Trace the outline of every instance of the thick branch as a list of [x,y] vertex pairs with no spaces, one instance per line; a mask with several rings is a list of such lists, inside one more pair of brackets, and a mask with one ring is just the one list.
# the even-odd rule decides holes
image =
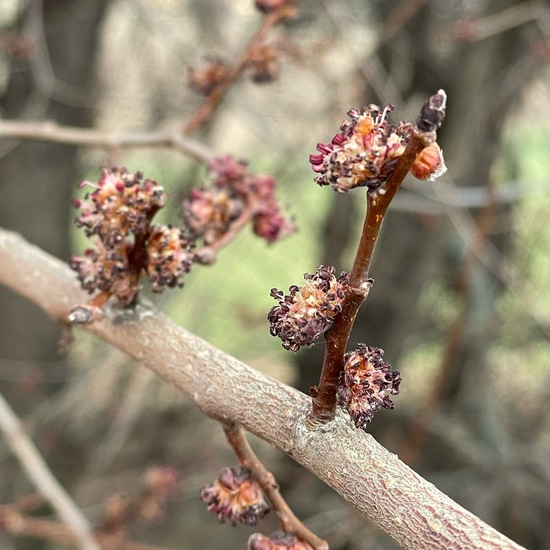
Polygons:
[[[146,306],[140,306],[133,312],[107,312],[104,318],[85,328],[133,357],[194,400],[205,413],[216,419],[236,422],[284,452],[318,476],[406,549],[521,549],[517,545],[451,500],[377,443],[371,435],[355,429],[349,417],[339,412],[330,423],[310,429],[306,418],[312,404],[307,396],[252,369],[178,326],[162,314]],[[88,296],[79,289],[74,275],[66,265],[10,232],[0,230],[0,282],[35,302],[56,319],[64,320],[74,305],[87,302]]]

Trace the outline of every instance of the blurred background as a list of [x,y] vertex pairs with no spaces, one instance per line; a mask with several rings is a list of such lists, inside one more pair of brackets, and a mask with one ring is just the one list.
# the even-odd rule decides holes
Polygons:
[[[315,185],[307,158],[318,142],[329,142],[351,106],[395,104],[394,119],[415,120],[423,101],[441,87],[448,95],[447,117],[439,136],[449,171],[434,184],[407,179],[387,217],[371,273],[376,283],[358,318],[352,341],[381,347],[404,378],[394,411],[378,413],[371,430],[376,439],[452,498],[519,543],[531,549],[550,549],[550,409],[550,227],[547,222],[550,205],[550,8],[545,1],[471,0],[302,0],[297,18],[275,29],[268,39],[281,54],[278,79],[258,85],[245,76],[232,88],[214,117],[194,136],[221,155],[231,154],[249,161],[250,171],[275,175],[281,201],[298,226],[298,233],[269,247],[246,230],[209,268],[196,266],[182,289],[153,298],[159,307],[183,326],[259,370],[305,391],[318,380],[324,344],[291,355],[269,334],[266,315],[275,302],[268,295],[273,286],[285,291],[323,263],[350,270],[365,208],[364,191],[341,195]],[[165,548],[192,549],[244,548],[252,531],[271,532],[278,527],[273,516],[254,528],[219,525],[197,497],[202,486],[211,483],[223,467],[236,465],[217,423],[201,416],[192,403],[120,353],[81,333],[67,355],[58,356],[59,327],[32,305],[0,287],[0,391],[22,418],[51,468],[93,523],[102,524],[116,495],[139,495],[147,467],[167,464],[179,470],[182,484],[175,497],[155,517],[137,519],[126,526],[129,539]],[[208,55],[235,61],[262,20],[252,0],[0,0],[0,118],[54,121],[61,125],[91,127],[107,132],[143,132],[181,127],[202,101],[188,86],[188,69],[201,66]],[[86,248],[85,238],[74,228],[70,202],[81,179],[97,180],[102,165],[124,165],[162,183],[172,198],[163,219],[178,223],[181,200],[189,188],[205,182],[205,167],[171,149],[109,150],[5,139],[0,141],[0,224],[64,260]],[[296,514],[334,549],[393,549],[397,545],[308,472],[254,437],[254,448],[276,476]],[[21,503],[34,490],[5,445],[0,440],[0,504]],[[0,548],[34,550],[62,547],[0,531]],[[37,501],[27,512],[38,517],[56,518],[47,506]]]

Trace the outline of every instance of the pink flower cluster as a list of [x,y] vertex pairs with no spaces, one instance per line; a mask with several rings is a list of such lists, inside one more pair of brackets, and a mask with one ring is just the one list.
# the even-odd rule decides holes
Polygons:
[[208,511],[216,513],[221,522],[229,521],[234,526],[240,523],[248,525],[254,525],[267,514],[270,508],[258,483],[252,476],[250,470],[243,468],[236,470],[232,468],[225,468],[220,474],[213,485],[204,487],[201,492],[201,499],[208,505]]
[[337,393],[338,401],[349,413],[358,428],[365,429],[379,409],[393,409],[394,405],[389,396],[398,394],[401,380],[399,371],[391,370],[391,365],[383,360],[383,353],[381,349],[360,343],[355,351],[347,353],[344,358],[345,364],[339,382]]
[[307,273],[303,276],[306,282],[300,287],[294,285],[289,288],[290,294],[285,296],[283,292],[277,289],[271,289],[271,296],[280,303],[271,309],[268,315],[271,334],[280,338],[284,348],[294,352],[298,351],[302,346],[311,346],[324,333],[332,326],[334,318],[341,310],[341,306],[349,280],[349,275],[343,271],[339,277],[335,277],[335,268],[331,266],[320,266],[313,275]]
[[[126,307],[134,302],[141,287],[140,278],[143,274],[150,280],[153,292],[161,293],[166,287],[182,287],[184,277],[190,270],[194,262],[209,263],[214,260],[207,247],[226,245],[228,235],[236,234],[246,223],[251,223],[254,233],[270,243],[293,231],[293,226],[282,214],[275,195],[275,180],[271,177],[252,174],[247,171],[246,164],[229,156],[215,159],[210,166],[211,185],[192,189],[183,204],[184,228],[177,228],[170,225],[152,224],[152,220],[157,211],[164,206],[165,198],[163,188],[154,181],[148,179],[144,181],[141,173],[130,173],[124,168],[104,169],[97,184],[85,180],[80,186],[93,188],[83,199],[74,200],[74,205],[81,210],[75,224],[85,229],[87,236],[95,238],[93,247],[86,250],[82,256],[73,256],[70,265],[78,274],[82,287],[90,293],[99,292],[102,299],[93,304],[99,305],[113,295]],[[196,251],[197,243],[201,243],[204,248]]]
[[167,226],[151,225],[152,218],[164,204],[164,190],[154,180],[144,180],[141,173],[130,174],[125,168],[104,168],[97,184],[85,180],[80,187],[91,186],[93,191],[85,195],[84,199],[74,201],[74,205],[81,210],[76,222],[77,227],[84,227],[88,236],[95,237],[94,247],[86,250],[83,256],[73,256],[70,265],[78,274],[82,287],[90,293],[100,291],[106,295],[115,295],[124,306],[133,303],[140,288],[139,280],[142,273],[146,274],[152,282],[153,291],[162,292],[166,286],[182,286],[182,278],[191,268],[193,257],[191,241],[187,239],[184,231]]
[[206,245],[211,245],[229,231],[234,223],[245,213],[251,220],[254,233],[270,243],[294,231],[294,225],[283,216],[275,195],[276,183],[272,177],[252,174],[248,172],[246,163],[236,160],[230,156],[214,159],[210,166],[211,184],[207,187],[193,188],[183,204],[183,214],[186,225],[195,239],[202,239]]
[[[320,186],[333,185],[337,192],[346,192],[357,187],[366,187],[370,190],[376,190],[383,186],[392,174],[400,158],[406,149],[413,126],[409,123],[401,122],[397,124],[391,122],[388,115],[395,109],[391,104],[382,109],[372,104],[361,110],[354,108],[347,112],[349,119],[342,123],[340,130],[328,144],[319,143],[316,148],[320,153],[310,155],[310,163],[316,175],[315,180]],[[425,149],[411,167],[411,171],[415,177],[425,180],[434,180],[446,171],[441,150],[437,144],[433,143]]]

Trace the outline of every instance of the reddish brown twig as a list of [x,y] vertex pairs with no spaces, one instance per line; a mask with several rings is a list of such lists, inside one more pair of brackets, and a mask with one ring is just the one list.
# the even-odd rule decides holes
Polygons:
[[342,305],[342,311],[331,328],[325,335],[326,348],[319,386],[313,401],[311,416],[313,422],[327,422],[334,417],[336,405],[336,389],[349,336],[358,310],[367,297],[371,286],[368,275],[375,247],[386,211],[408,171],[422,149],[435,140],[435,134],[414,129],[406,149],[392,174],[383,188],[367,192],[367,212],[351,275],[349,289]]
[[252,54],[258,46],[263,43],[267,35],[279,22],[294,15],[294,8],[285,4],[280,8],[266,14],[263,19],[260,27],[250,41],[244,51],[230,70],[226,79],[215,88],[210,95],[207,96],[186,124],[184,128],[185,134],[190,134],[196,131],[212,114],[223,99],[229,89],[244,70]]
[[271,503],[279,519],[281,529],[286,533],[290,533],[307,542],[316,550],[328,550],[328,544],[313,533],[296,517],[279,491],[279,487],[272,473],[268,471],[255,454],[248,442],[244,430],[238,424],[222,424],[228,442],[234,451],[242,467],[249,469]]

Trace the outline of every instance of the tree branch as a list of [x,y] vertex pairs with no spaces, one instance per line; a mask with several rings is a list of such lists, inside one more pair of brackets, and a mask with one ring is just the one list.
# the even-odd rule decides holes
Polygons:
[[52,506],[60,518],[69,528],[72,532],[77,545],[84,550],[99,550],[100,548],[91,534],[91,527],[89,523],[71,498],[53,475],[39,452],[25,432],[21,423],[1,394],[0,396],[0,428],[4,434],[7,444],[19,461],[29,478],[41,494]]
[[202,144],[189,138],[183,137],[180,131],[173,130],[126,134],[122,133],[118,134],[74,127],[62,126],[50,121],[35,121],[31,122],[8,120],[0,120],[0,138],[19,140],[31,140],[78,145],[94,146],[109,149],[145,147],[159,147],[172,148],[200,161],[208,163],[215,157],[214,153]]
[[[405,465],[393,454],[377,443],[371,435],[355,428],[348,416],[339,411],[334,420],[324,425],[309,428],[307,420],[312,401],[302,393],[260,373],[229,356],[172,322],[169,318],[144,304],[132,311],[106,310],[105,317],[84,328],[133,357],[194,400],[204,413],[218,420],[237,423],[289,455],[324,481],[406,549],[518,549],[522,548],[461,507]],[[10,232],[0,229],[0,282],[38,304],[54,318],[64,322],[74,305],[85,303],[89,297],[79,288],[74,275],[65,264]]]

